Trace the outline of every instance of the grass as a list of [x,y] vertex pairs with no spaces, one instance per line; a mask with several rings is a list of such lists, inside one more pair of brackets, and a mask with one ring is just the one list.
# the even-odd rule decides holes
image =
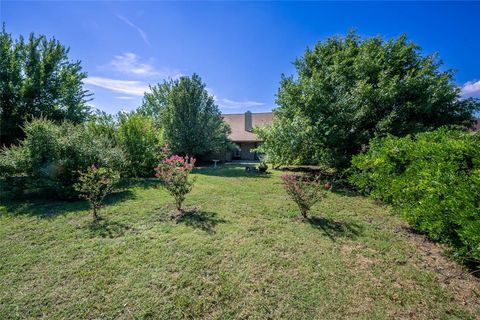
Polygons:
[[296,221],[297,209],[286,198],[277,172],[267,175],[246,174],[242,168],[227,166],[221,169],[203,169],[196,172],[197,182],[185,203],[190,212],[178,223],[168,220],[172,200],[163,190],[154,188],[152,181],[136,181],[131,189],[110,197],[106,208],[101,211],[102,220],[93,225],[85,202],[59,202],[3,203],[0,219],[0,318],[98,319],[169,319],[192,318],[223,319],[370,319],[401,318],[432,319],[474,319],[480,317],[479,308],[460,302],[456,298],[456,293],[439,281],[435,272],[418,264],[419,256],[415,245],[395,229],[403,223],[386,209],[365,198],[345,193],[330,193],[312,212],[313,217],[304,223]]

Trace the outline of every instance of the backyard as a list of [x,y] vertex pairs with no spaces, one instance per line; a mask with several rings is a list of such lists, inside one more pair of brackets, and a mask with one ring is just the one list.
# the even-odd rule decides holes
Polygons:
[[411,231],[403,220],[391,213],[389,207],[346,191],[334,189],[312,209],[311,218],[304,222],[297,221],[298,210],[293,202],[288,201],[280,179],[281,171],[272,171],[268,174],[248,173],[240,166],[226,165],[218,169],[195,169],[193,175],[198,180],[185,202],[187,214],[177,222],[170,220],[169,213],[173,210],[172,199],[164,190],[155,187],[154,179],[133,180],[132,185],[110,196],[100,214],[102,220],[93,224],[86,201],[60,202],[2,202],[0,221],[0,318],[89,319],[155,318],[166,319],[189,318],[225,319],[235,318],[273,319],[374,319],[397,318],[434,319],[475,319],[480,317],[480,282],[444,255],[444,248]]

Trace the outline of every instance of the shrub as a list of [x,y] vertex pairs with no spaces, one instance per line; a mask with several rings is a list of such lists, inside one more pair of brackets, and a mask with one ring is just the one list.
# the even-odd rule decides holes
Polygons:
[[119,174],[108,168],[104,168],[102,167],[98,168],[94,165],[92,165],[84,172],[79,172],[79,180],[74,186],[75,190],[79,193],[81,198],[88,200],[92,211],[93,220],[98,220],[98,211],[101,207],[105,197],[112,192],[115,185],[119,179]]
[[160,180],[163,186],[175,199],[176,208],[178,213],[181,214],[182,210],[182,204],[185,199],[185,197],[192,189],[195,179],[189,179],[189,175],[193,168],[196,160],[187,156],[183,157],[177,155],[173,155],[168,158],[164,159],[162,163],[155,168],[156,174],[155,174]]
[[416,228],[427,233],[433,239],[448,243],[457,248],[458,255],[480,260],[480,134],[440,129],[435,131],[402,138],[390,137],[372,140],[368,151],[353,158],[350,181],[365,193],[370,193],[372,197],[388,202]]
[[285,121],[275,116],[272,124],[267,126],[256,127],[252,130],[264,142],[255,151],[264,154],[265,160],[272,164],[274,169],[284,165],[300,164],[301,163],[305,164],[311,162],[310,160],[313,156],[304,152],[306,145],[310,145],[310,138],[312,135],[311,129],[306,121],[297,117],[290,121]]
[[124,150],[128,162],[126,174],[137,177],[150,177],[153,175],[152,168],[157,165],[159,160],[158,155],[162,140],[161,134],[159,130],[155,128],[153,121],[151,118],[137,114],[131,114],[121,118],[117,134],[119,146]]
[[24,130],[26,137],[19,145],[2,149],[0,153],[0,172],[7,177],[6,183],[8,187],[15,186],[15,190],[19,191],[17,195],[38,194],[45,196],[54,196],[62,198],[70,198],[76,195],[73,185],[78,180],[78,171],[83,171],[93,163],[103,166],[114,168],[118,170],[123,167],[125,160],[122,150],[116,147],[112,147],[110,141],[104,137],[95,135],[84,127],[80,125],[74,125],[68,122],[57,124],[45,119],[34,119],[26,124]]
[[[321,186],[320,182],[316,179],[313,179],[306,176],[291,174],[285,174],[281,176],[283,183],[284,187],[287,193],[290,197],[297,205],[299,209],[303,219],[308,219],[308,213],[313,205],[319,201],[324,195],[324,191]],[[324,187],[326,190],[326,185]]]
[[267,172],[268,168],[268,166],[266,162],[265,161],[261,161],[258,167],[258,171],[263,173]]
[[118,142],[117,136],[118,126],[118,115],[112,115],[100,110],[96,110],[91,116],[89,120],[85,124],[88,131],[97,136],[104,136],[116,145]]

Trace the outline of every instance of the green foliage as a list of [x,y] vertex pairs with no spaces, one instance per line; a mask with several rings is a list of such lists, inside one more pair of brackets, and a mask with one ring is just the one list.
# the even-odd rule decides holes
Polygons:
[[103,166],[107,166],[119,170],[123,168],[125,161],[125,157],[123,151],[117,147],[112,147],[110,141],[104,137],[94,134],[81,125],[76,125],[66,122],[58,124],[46,119],[35,119],[26,123],[24,129],[26,137],[19,145],[2,149],[0,153],[0,172],[8,177],[10,182],[17,186],[16,190],[24,194],[29,190],[36,189],[44,194],[68,198],[76,195],[72,187],[78,177],[78,171],[84,170],[93,163]]
[[154,167],[158,164],[160,148],[163,142],[161,131],[156,128],[151,118],[138,114],[129,114],[120,119],[117,136],[119,145],[125,152],[127,159],[127,173],[129,176],[144,177],[153,177],[154,173]]
[[117,144],[118,116],[112,115],[100,110],[95,110],[95,112],[91,115],[90,119],[86,123],[87,129],[91,132],[96,135],[103,136],[107,138],[116,144]]
[[222,151],[229,147],[228,135],[230,130],[227,124],[222,121],[220,112],[217,105],[215,105],[213,97],[209,95],[204,84],[199,76],[195,74],[191,77],[182,77],[177,80],[166,81],[151,88],[151,93],[146,93],[142,105],[138,110],[139,113],[153,117],[156,124],[164,130],[164,138],[174,153],[195,156],[205,155],[212,152]]
[[7,33],[4,26],[0,35],[0,125],[1,129],[0,138],[2,144],[9,145],[24,137],[22,127],[26,121],[36,117],[43,117],[58,122],[66,120],[76,123],[80,123],[86,119],[90,110],[87,104],[89,93],[82,88],[82,81],[86,76],[81,67],[79,61],[72,61],[68,59],[68,49],[63,46],[55,39],[48,40],[45,36],[35,37],[32,33],[26,41],[22,36],[17,40],[12,39],[11,34]]
[[[479,109],[478,100],[459,100],[460,91],[453,81],[453,71],[443,71],[441,62],[436,55],[424,56],[417,45],[407,40],[406,36],[386,41],[379,37],[362,39],[351,31],[345,38],[333,37],[323,42],[318,42],[313,49],[306,49],[304,56],[295,61],[296,77],[282,77],[277,97],[279,108],[275,109],[274,127],[269,132],[267,128],[259,133],[265,140],[264,148],[267,156],[279,162],[325,164],[342,169],[348,167],[352,155],[361,151],[371,138],[388,134],[403,136],[407,134],[428,131],[446,125],[469,125],[472,119],[472,112]],[[285,133],[282,128],[296,128]]]
[[268,166],[266,162],[262,160],[258,166],[258,168],[257,168],[259,172],[267,172],[268,168]]
[[425,232],[434,239],[449,243],[456,247],[461,256],[472,257],[480,262],[480,134],[440,129],[435,131],[402,138],[390,136],[372,141],[368,152],[353,157],[352,164],[353,172],[350,179],[359,189],[391,204],[417,229]]
[[305,156],[304,150],[311,150],[305,146],[310,142],[311,128],[307,126],[307,122],[303,118],[296,117],[290,121],[286,121],[282,118],[275,118],[272,125],[254,128],[254,132],[263,142],[256,150],[265,155],[265,160],[271,163],[274,168],[284,165],[292,164],[307,163],[310,157]]
[[102,167],[98,168],[94,165],[90,165],[85,172],[79,172],[79,177],[78,182],[74,184],[74,188],[80,195],[80,197],[86,199],[89,203],[91,207],[93,219],[98,220],[98,211],[102,206],[103,201],[106,196],[112,192],[119,179],[119,174],[109,168]]

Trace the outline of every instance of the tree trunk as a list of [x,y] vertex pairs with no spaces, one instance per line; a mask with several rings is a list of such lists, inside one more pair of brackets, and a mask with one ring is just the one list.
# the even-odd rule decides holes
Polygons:
[[308,211],[306,210],[301,210],[302,219],[304,220],[308,220]]
[[94,221],[97,221],[98,219],[97,210],[96,206],[93,206],[93,217]]

